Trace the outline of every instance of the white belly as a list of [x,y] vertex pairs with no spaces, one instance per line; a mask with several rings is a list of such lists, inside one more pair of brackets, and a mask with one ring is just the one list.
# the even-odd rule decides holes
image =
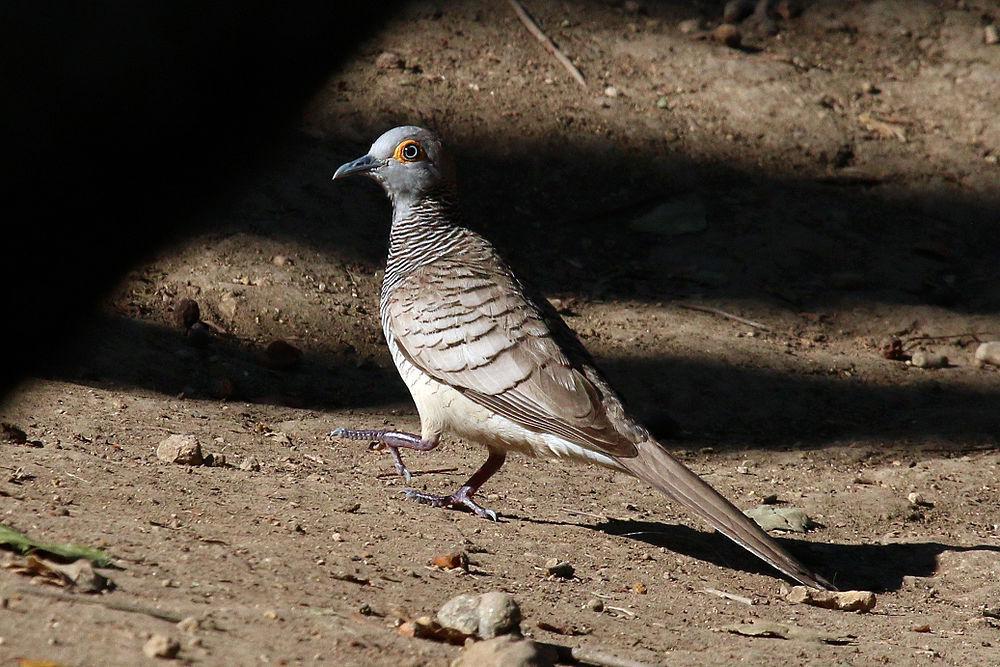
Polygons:
[[518,452],[529,456],[551,458],[562,458],[598,464],[618,470],[622,469],[615,459],[579,446],[554,435],[532,431],[472,401],[456,390],[435,380],[409,362],[390,333],[386,331],[386,339],[397,369],[411,393],[421,419],[422,438],[431,438],[446,432],[491,448]]

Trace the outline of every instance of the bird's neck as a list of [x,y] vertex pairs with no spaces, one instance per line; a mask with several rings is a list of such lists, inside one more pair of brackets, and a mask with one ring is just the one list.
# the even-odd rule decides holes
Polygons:
[[445,255],[461,242],[467,232],[460,224],[460,215],[452,193],[444,190],[413,199],[398,197],[393,199],[393,214],[385,279],[383,289],[390,289],[400,280],[413,271]]

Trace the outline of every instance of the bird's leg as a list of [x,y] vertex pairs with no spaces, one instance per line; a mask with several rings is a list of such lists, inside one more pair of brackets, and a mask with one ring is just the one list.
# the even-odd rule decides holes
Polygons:
[[412,489],[405,489],[406,496],[418,502],[436,507],[449,507],[457,509],[467,509],[477,516],[497,521],[498,517],[495,511],[484,508],[474,501],[472,497],[486,481],[496,473],[502,466],[505,460],[506,454],[503,450],[495,450],[491,449],[488,458],[484,463],[460,489],[451,495],[443,496],[434,495]]
[[408,482],[411,480],[412,476],[402,459],[399,449],[406,448],[421,451],[430,451],[440,443],[438,438],[425,439],[410,433],[385,430],[369,430],[338,428],[328,433],[332,437],[337,437],[355,440],[369,440],[385,445],[388,449],[392,457],[394,466],[398,474]]

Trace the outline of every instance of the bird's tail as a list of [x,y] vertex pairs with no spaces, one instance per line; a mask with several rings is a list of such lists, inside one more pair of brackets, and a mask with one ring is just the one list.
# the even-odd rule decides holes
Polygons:
[[659,443],[651,440],[639,444],[637,457],[617,459],[630,473],[650,484],[669,498],[679,503],[727,537],[757,556],[784,574],[805,585],[819,589],[836,589],[822,577],[811,572],[770,537],[754,522],[697,475],[686,467],[665,450]]

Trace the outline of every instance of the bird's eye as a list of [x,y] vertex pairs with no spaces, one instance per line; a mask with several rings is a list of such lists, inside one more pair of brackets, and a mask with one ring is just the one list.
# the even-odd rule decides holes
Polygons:
[[407,140],[397,146],[395,157],[402,162],[413,162],[421,160],[425,158],[425,154],[419,143],[413,140]]

